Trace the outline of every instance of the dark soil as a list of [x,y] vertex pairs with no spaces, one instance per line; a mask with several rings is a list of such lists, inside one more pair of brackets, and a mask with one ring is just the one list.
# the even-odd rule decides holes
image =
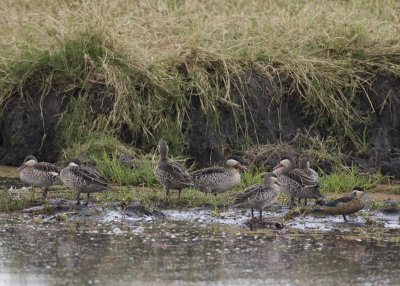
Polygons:
[[[221,102],[218,106],[218,125],[207,120],[201,110],[198,97],[193,96],[183,132],[187,146],[188,164],[196,163],[198,168],[213,163],[222,163],[227,155],[240,155],[237,150],[245,143],[262,144],[274,144],[280,142],[290,142],[298,133],[321,137],[330,135],[327,127],[315,125],[316,119],[312,113],[304,113],[305,104],[298,94],[279,94],[276,87],[280,85],[278,78],[271,79],[249,72],[242,77],[241,83],[232,89],[230,96],[235,103],[246,106],[242,111]],[[61,149],[57,137],[57,127],[59,116],[66,108],[67,95],[61,95],[52,90],[41,100],[42,92],[26,86],[23,98],[17,95],[6,106],[0,122],[1,129],[0,144],[0,164],[19,165],[27,154],[33,154],[40,160],[53,162],[58,161]],[[397,110],[400,103],[400,79],[389,75],[379,75],[369,89],[368,93],[375,111],[372,112],[371,103],[365,95],[360,93],[354,100],[354,105],[359,109],[370,113],[371,122],[366,134],[370,147],[369,155],[358,156],[350,152],[346,160],[346,164],[355,164],[362,169],[381,168],[383,174],[400,178],[400,116]],[[107,112],[111,98],[103,96],[107,93],[104,86],[99,86],[90,100],[91,108],[97,113]],[[120,137],[131,141],[132,136],[125,131]],[[323,169],[333,168],[328,162],[321,162]],[[271,157],[275,164],[277,158]]]

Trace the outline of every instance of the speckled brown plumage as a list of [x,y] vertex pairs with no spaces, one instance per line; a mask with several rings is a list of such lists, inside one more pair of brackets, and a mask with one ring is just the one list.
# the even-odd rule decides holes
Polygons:
[[293,205],[295,197],[299,198],[303,198],[320,199],[325,197],[319,192],[318,185],[313,179],[302,170],[295,168],[295,162],[294,158],[290,156],[285,156],[287,157],[283,157],[279,164],[275,167],[273,173],[276,174],[279,181],[281,183],[283,192],[290,196],[290,208]]
[[366,198],[370,197],[365,193],[363,189],[359,187],[355,187],[352,192],[348,195],[327,203],[321,202],[322,205],[317,209],[312,212],[318,211],[322,211],[334,215],[343,215],[344,220],[347,221],[346,215],[352,214],[364,208],[366,203]]
[[[308,159],[309,158],[303,157],[300,161],[299,165],[299,169],[309,176],[316,185],[319,185],[318,181],[319,177],[317,172],[314,170],[310,168],[310,163]],[[304,198],[304,205],[307,205],[307,198]],[[301,202],[301,198],[298,198],[299,202],[300,204]]]
[[69,188],[75,190],[77,193],[77,204],[80,205],[80,193],[87,193],[87,202],[83,205],[87,205],[89,203],[90,193],[96,192],[100,192],[105,190],[110,189],[109,183],[107,179],[101,174],[96,170],[90,167],[84,166],[80,166],[80,162],[77,160],[72,160],[67,167],[61,170],[60,174],[60,178],[65,185]]
[[19,169],[20,171],[20,178],[22,182],[36,187],[44,187],[42,195],[46,197],[49,187],[55,184],[62,184],[60,180],[52,173],[60,174],[60,169],[53,164],[45,162],[40,162],[32,155],[28,155],[24,160],[24,162]]
[[159,148],[160,158],[157,164],[154,172],[157,179],[166,189],[166,196],[168,197],[170,188],[171,189],[179,190],[178,197],[179,199],[181,192],[182,189],[193,185],[192,179],[187,170],[180,164],[176,162],[170,162],[168,158],[168,146],[166,141],[161,141],[158,148]]
[[212,167],[198,170],[190,173],[193,179],[195,187],[201,191],[208,193],[212,193],[216,194],[225,191],[234,187],[240,184],[240,176],[239,172],[234,168],[237,167],[244,170],[247,169],[237,161],[232,159],[230,159],[225,162],[224,167]]
[[233,206],[236,207],[242,207],[251,208],[252,217],[254,217],[254,209],[259,209],[260,214],[260,218],[262,218],[262,212],[263,208],[274,203],[278,197],[281,190],[279,186],[278,180],[275,174],[271,173],[266,173],[263,180],[263,183],[255,184],[248,187],[240,193],[236,194],[234,199]]

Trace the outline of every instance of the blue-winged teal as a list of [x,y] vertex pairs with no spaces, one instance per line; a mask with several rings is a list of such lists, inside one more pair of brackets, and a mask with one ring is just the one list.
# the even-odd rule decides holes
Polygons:
[[77,159],[72,159],[69,163],[67,167],[61,170],[60,174],[60,178],[63,183],[69,188],[75,190],[77,193],[77,205],[81,204],[80,203],[80,193],[87,193],[87,202],[83,204],[88,206],[90,195],[90,193],[96,192],[100,192],[105,190],[110,189],[109,183],[107,179],[101,174],[96,170],[90,167],[85,166],[81,166],[81,162]]
[[284,156],[280,162],[274,169],[273,173],[276,174],[279,181],[281,183],[283,192],[287,194],[290,198],[290,209],[293,206],[295,197],[300,198],[310,198],[317,199],[326,198],[318,191],[318,184],[308,175],[302,170],[295,168],[296,163],[292,156]]
[[237,161],[233,159],[229,159],[225,161],[224,167],[212,167],[198,170],[190,173],[193,179],[195,187],[204,192],[217,194],[218,193],[223,192],[236,186],[240,184],[240,176],[239,172],[235,169],[236,167],[242,170],[248,169],[243,166]]
[[160,158],[157,164],[154,172],[157,179],[165,188],[166,192],[166,197],[168,198],[170,188],[171,189],[175,189],[179,191],[178,198],[180,197],[181,191],[182,189],[193,185],[192,179],[187,170],[180,164],[176,162],[170,162],[168,158],[168,146],[166,141],[161,141],[158,147],[160,155]]
[[260,219],[262,218],[262,212],[263,208],[269,205],[272,205],[278,197],[281,190],[279,186],[280,184],[275,174],[270,172],[265,174],[264,178],[262,183],[255,184],[248,187],[240,193],[236,194],[234,199],[233,206],[236,207],[244,207],[251,208],[252,217],[254,217],[254,209],[259,209]]
[[343,215],[344,220],[347,221],[346,215],[352,214],[364,208],[366,203],[366,198],[370,198],[361,187],[354,187],[352,192],[348,195],[337,199],[327,203],[320,201],[321,206],[313,211],[314,212],[318,211],[322,211],[329,214],[336,215]]
[[42,194],[45,198],[50,186],[54,184],[61,184],[60,180],[54,175],[60,173],[60,169],[53,164],[45,162],[40,162],[32,155],[28,155],[24,160],[23,164],[18,169],[20,172],[20,178],[22,182],[37,187],[45,187]]

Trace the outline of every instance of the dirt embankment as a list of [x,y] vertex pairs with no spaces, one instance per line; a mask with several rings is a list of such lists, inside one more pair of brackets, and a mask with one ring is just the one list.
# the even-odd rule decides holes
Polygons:
[[[182,132],[188,147],[188,156],[198,163],[199,167],[214,162],[221,162],[227,153],[225,148],[233,149],[245,141],[257,144],[284,142],[290,141],[299,131],[323,138],[329,135],[338,136],[343,134],[333,134],[328,131],[329,126],[315,126],[316,118],[311,109],[307,111],[304,101],[296,94],[277,95],[275,82],[254,73],[246,73],[239,88],[233,88],[230,94],[232,101],[240,106],[245,106],[243,111],[221,102],[218,106],[218,125],[210,124],[201,109],[199,99],[195,97],[190,98],[190,106]],[[24,98],[16,97],[7,104],[0,122],[1,129],[0,144],[0,164],[18,165],[27,154],[35,154],[42,160],[53,162],[58,159],[61,149],[58,139],[58,129],[59,115],[65,110],[68,98],[73,94],[59,94],[56,90],[52,91],[41,101],[41,93],[26,86]],[[390,76],[379,75],[368,90],[369,98],[363,94],[359,94],[353,103],[360,110],[370,113],[371,122],[365,133],[365,139],[370,145],[369,156],[349,156],[348,163],[357,165],[363,169],[379,166],[384,174],[400,178],[400,123],[398,110],[400,105],[400,79]],[[121,138],[127,138],[126,134],[121,134]]]

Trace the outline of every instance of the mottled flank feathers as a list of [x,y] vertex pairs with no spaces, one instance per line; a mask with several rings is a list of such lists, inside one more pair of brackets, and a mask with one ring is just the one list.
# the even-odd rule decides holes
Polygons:
[[55,184],[62,184],[58,177],[53,175],[54,173],[59,175],[60,171],[58,167],[53,164],[45,162],[39,162],[34,156],[30,155],[24,159],[24,162],[19,169],[20,171],[20,178],[22,182],[36,187],[44,187],[43,196],[46,197],[49,187]]
[[293,157],[287,156],[288,157],[283,157],[279,164],[274,168],[274,172],[277,176],[279,181],[282,185],[283,191],[285,193],[291,197],[291,201],[290,206],[292,206],[294,197],[300,198],[304,198],[319,199],[324,197],[319,191],[318,187],[318,183],[311,177],[302,170],[295,168],[295,161]]
[[191,177],[186,169],[180,164],[176,162],[170,162],[168,158],[168,146],[165,141],[161,141],[159,145],[160,158],[155,169],[155,175],[158,181],[165,187],[166,191],[166,196],[168,196],[170,189],[174,189],[179,190],[179,197],[182,189],[194,185]]
[[263,180],[263,183],[255,184],[248,187],[240,193],[236,194],[234,199],[233,206],[236,207],[246,207],[252,209],[252,216],[254,216],[253,209],[259,209],[260,213],[260,219],[262,216],[262,209],[268,205],[272,205],[278,197],[281,189],[280,189],[278,180],[275,174],[271,173],[266,173]]
[[110,189],[109,183],[107,179],[101,174],[96,170],[90,167],[84,166],[78,166],[76,160],[70,162],[66,168],[62,169],[60,173],[60,177],[63,182],[67,187],[76,191],[77,193],[77,204],[80,204],[80,193],[87,193],[87,199],[86,206],[89,201],[90,193],[96,192],[100,192],[105,190]]
[[237,167],[244,170],[247,169],[237,161],[232,159],[228,159],[225,163],[224,167],[212,167],[198,170],[191,173],[190,174],[192,177],[196,188],[203,192],[212,193],[218,193],[223,192],[236,186],[240,184],[240,176],[239,172],[234,168]]

